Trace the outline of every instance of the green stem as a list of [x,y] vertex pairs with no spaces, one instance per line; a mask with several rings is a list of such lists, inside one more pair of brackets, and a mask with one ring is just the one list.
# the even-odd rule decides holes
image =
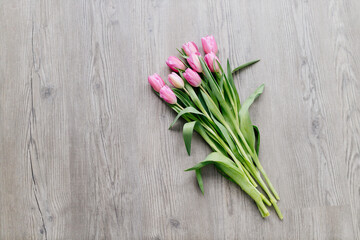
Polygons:
[[259,192],[263,201],[264,202],[269,206],[271,206],[272,205],[270,201],[261,193]]
[[255,188],[258,186],[256,182],[251,175],[247,169],[242,165],[241,165],[243,168],[243,170],[246,176],[247,176],[249,180]]
[[247,177],[254,187],[257,187],[257,185],[255,181],[252,177],[248,171],[240,162],[234,155],[227,145],[225,145],[224,149],[227,151],[230,156],[234,161],[238,167],[238,168],[242,169]]
[[[274,198],[273,197],[271,193],[268,189],[266,185],[264,184],[253,163],[248,157],[248,155],[239,141],[237,135],[233,132],[231,128],[225,119],[221,114],[219,110],[217,108],[217,111],[213,113],[225,127],[227,129],[231,136],[234,140],[240,152],[243,156],[243,158],[251,171],[251,172],[254,177],[270,198]],[[207,92],[202,88],[201,90],[209,97],[209,101],[212,101]],[[213,106],[215,107],[214,103],[212,102]]]
[[232,152],[231,150],[224,141],[220,138],[218,139],[220,144],[221,145],[222,145],[225,150],[230,156],[234,161],[236,165],[237,165],[239,169],[242,169],[245,174],[248,178],[252,185],[256,188],[257,186],[257,184],[251,175],[248,171],[240,162]]
[[200,87],[200,89],[207,93],[208,92],[204,89],[202,85],[198,86]]
[[[251,170],[252,174],[257,181],[261,187],[269,197],[272,204],[276,212],[280,219],[284,218],[283,217],[279,208],[278,208],[276,200],[266,186],[258,172],[254,170],[252,162],[248,158],[248,156],[245,151],[238,139],[222,115],[221,114],[219,119],[222,123],[227,129],[234,140],[238,148],[246,161],[246,163]],[[257,190],[251,182],[253,179],[248,177],[249,175],[245,168],[241,165],[237,159],[231,151],[227,151],[234,160],[238,167],[245,175],[248,182],[254,189],[250,191],[243,188],[256,202],[262,215],[270,214],[263,203],[263,201],[269,204],[268,200]],[[272,190],[276,192],[269,180],[265,172],[260,164],[256,154],[252,152],[245,139],[238,127],[237,123],[234,123],[237,133],[240,137],[251,156],[252,156],[260,171],[264,176],[269,185]],[[214,149],[219,152],[221,152],[211,140],[209,141],[207,134],[203,135],[199,132],[207,143]],[[211,133],[219,138],[216,133],[205,124],[200,121],[203,126]],[[258,192],[257,196],[261,198],[261,203],[259,203],[258,197],[251,194],[254,190]],[[181,109],[183,109],[177,102],[176,106]],[[222,143],[223,147],[228,145]],[[207,94],[202,87],[200,88]],[[205,115],[205,108],[204,113]]]
[[190,94],[186,89],[184,86],[183,90],[190,96]]
[[[282,219],[282,215],[277,205],[277,202],[272,193],[271,193],[258,172],[251,171],[254,177],[265,192],[268,196],[278,215],[280,219]],[[219,119],[227,129],[234,140],[242,155],[249,167],[253,167],[251,166],[252,164],[250,160],[249,160],[245,151],[238,139],[231,129],[227,122],[223,119]],[[248,147],[247,149],[252,156],[252,151]],[[260,172],[263,173],[264,171],[263,169],[258,167]],[[269,185],[270,188],[273,185]],[[270,182],[268,178],[266,179]],[[275,192],[276,193],[275,189],[273,189]],[[258,165],[256,166],[260,166],[262,165]],[[258,159],[257,160],[259,163]]]
[[230,156],[234,161],[239,169],[242,170],[249,179],[249,180],[254,187],[257,187],[257,185],[255,181],[247,170],[239,161],[232,152],[231,150],[224,141],[220,138],[218,134],[211,129],[205,124],[201,123],[202,126],[210,133],[212,138],[219,143]]
[[[211,123],[213,124],[213,122],[209,115],[205,109],[200,101],[191,85],[187,84],[186,84],[184,88],[185,91],[189,96],[194,103],[201,111],[210,122]],[[186,89],[187,88],[189,89]]]
[[264,211],[263,212],[262,208],[259,208],[261,207],[257,204],[258,209],[262,217],[264,218],[270,215],[271,214],[266,215]]
[[249,188],[245,185],[246,186],[241,186],[244,191],[252,198],[253,198],[257,205],[261,214],[265,216],[269,216],[269,213],[265,205],[261,196],[261,194],[255,187]]
[[270,181],[258,158],[257,154],[252,151],[249,146],[244,136],[237,126],[235,124],[237,133],[239,135],[245,146],[248,151],[252,157],[257,167],[264,177],[267,184],[277,200],[280,200],[280,198],[277,192]]

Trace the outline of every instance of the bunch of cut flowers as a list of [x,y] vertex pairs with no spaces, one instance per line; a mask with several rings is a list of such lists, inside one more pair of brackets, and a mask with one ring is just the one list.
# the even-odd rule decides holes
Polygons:
[[264,85],[260,86],[241,104],[239,95],[234,83],[233,74],[259,61],[259,60],[252,61],[232,69],[228,60],[224,70],[217,56],[218,50],[217,44],[213,36],[208,36],[201,39],[205,57],[201,55],[197,46],[194,42],[185,43],[179,51],[181,59],[171,55],[165,63],[174,71],[168,75],[168,80],[174,88],[167,86],[160,76],[156,73],[148,77],[149,82],[156,94],[166,102],[177,114],[170,127],[170,129],[181,116],[186,122],[183,127],[183,136],[187,152],[190,156],[193,131],[195,131],[206,141],[213,151],[201,162],[184,171],[194,170],[200,189],[204,194],[203,182],[201,174],[201,168],[209,164],[213,164],[219,173],[236,184],[254,200],[263,218],[269,216],[268,207],[273,206],[279,218],[284,218],[277,204],[279,196],[269,179],[258,158],[260,139],[259,129],[251,122],[249,108],[254,101],[263,91]]

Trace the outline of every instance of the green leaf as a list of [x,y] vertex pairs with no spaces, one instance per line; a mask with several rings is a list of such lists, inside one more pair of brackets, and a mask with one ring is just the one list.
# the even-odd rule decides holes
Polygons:
[[227,74],[229,84],[230,84],[234,100],[236,104],[236,113],[241,107],[239,96],[235,85],[234,82],[230,66],[229,60],[227,60],[227,70],[228,76]]
[[206,76],[207,81],[209,84],[212,91],[216,97],[218,101],[222,104],[223,101],[224,103],[224,100],[221,94],[220,89],[220,88],[217,82],[214,78],[211,72],[207,66],[204,61],[200,56],[199,58],[203,71],[205,78]]
[[183,127],[183,137],[187,152],[190,157],[191,149],[191,144],[193,132],[196,123],[197,123],[196,121],[192,121],[192,122],[185,123]]
[[180,53],[181,57],[186,58],[184,59],[188,58],[186,54],[182,48],[181,47],[181,52],[177,47],[177,51]]
[[189,171],[193,170],[200,169],[205,166],[209,164],[217,164],[226,166],[230,168],[233,168],[238,171],[240,176],[245,176],[244,172],[243,171],[239,171],[238,169],[234,162],[230,159],[221,153],[217,152],[212,152],[214,153],[210,153],[205,159],[205,160],[197,164],[191,168],[185,170],[185,171]]
[[186,83],[185,86],[186,89],[189,93],[191,99],[194,103],[201,111],[206,112],[206,110],[202,104],[195,91],[191,85]]
[[236,68],[231,72],[234,73],[249,66],[254,64],[260,61],[260,59],[256,60],[255,60],[244,64]]
[[214,101],[215,105],[218,105],[218,102],[216,97],[212,91],[204,74],[201,73],[200,76],[202,76],[203,82],[202,80],[201,86],[206,90],[213,101]]
[[236,184],[236,182],[228,176],[227,177],[226,173],[221,170],[221,168],[216,165],[215,166],[215,167],[220,174],[227,179],[232,182]]
[[[179,58],[179,60],[187,67],[185,68],[190,68],[189,63],[188,65],[187,61],[183,61],[185,60]],[[180,73],[180,70],[182,70],[182,69],[178,69]]]
[[204,74],[210,86],[212,92],[216,97],[222,109],[228,113],[229,115],[233,115],[234,114],[231,110],[230,106],[229,106],[220,90],[220,88],[217,82],[214,78],[208,67],[205,63],[203,59],[204,58],[199,57],[199,60],[201,64],[203,71]]
[[171,129],[176,122],[183,114],[190,113],[201,115],[203,115],[203,114],[193,107],[188,107],[180,111],[170,126],[169,129]]
[[263,202],[260,193],[256,189],[249,181],[243,170],[237,167],[234,162],[227,157],[222,154],[218,152],[214,152],[209,154],[204,161],[197,164],[193,167],[184,171],[198,170],[205,166],[210,164],[214,164],[224,173],[243,189],[250,197],[254,199],[256,203],[262,206],[265,210],[266,208]]
[[216,73],[217,78],[220,90],[223,95],[224,93],[224,86],[225,78],[224,74],[220,75],[221,74]]
[[209,137],[206,131],[200,124],[196,124],[195,127],[195,129],[203,138],[209,145],[213,151],[220,152],[225,155],[227,154],[226,152],[220,144],[215,140]]
[[203,179],[202,181],[201,171],[202,170],[198,169],[196,170],[195,170],[197,181],[199,186],[202,193],[203,194],[204,194]]
[[239,112],[240,124],[240,129],[244,136],[247,142],[253,151],[254,149],[255,151],[255,136],[253,127],[251,121],[249,112],[249,108],[256,98],[263,92],[264,88],[264,84],[263,84],[257,88],[254,93],[247,98],[241,108]]
[[205,92],[201,90],[201,94],[205,102],[210,113],[211,113],[220,120],[221,119],[223,119],[222,116],[221,112],[219,110],[215,104],[212,100]]
[[259,154],[260,140],[260,134],[259,130],[257,126],[253,125],[255,137],[255,148],[257,155]]
[[214,118],[213,119],[213,120],[217,127],[219,128],[221,136],[225,139],[230,148],[233,153],[237,152],[236,147],[226,128],[219,122]]
[[[219,66],[220,70],[223,74],[224,81],[222,82],[223,86],[222,94],[223,94],[226,103],[227,102],[232,106],[230,107],[235,108],[236,112],[235,110],[235,113],[239,112],[236,109],[235,102],[236,104],[235,95],[233,89],[219,61],[217,61],[217,62]],[[236,89],[235,90],[236,92]]]
[[191,106],[194,107],[196,106],[194,104],[189,97],[183,90],[175,88],[172,89],[176,96],[185,107]]
[[203,98],[201,93],[198,93],[198,97],[200,101],[200,102],[207,113],[212,113],[210,111],[207,107],[207,105],[204,99]]

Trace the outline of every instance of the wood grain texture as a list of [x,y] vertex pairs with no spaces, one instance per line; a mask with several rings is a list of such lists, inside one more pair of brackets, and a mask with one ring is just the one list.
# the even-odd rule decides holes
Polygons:
[[[140,0],[136,1],[109,0],[81,1],[13,0],[0,3],[0,239],[360,239],[360,16],[360,1],[353,0],[287,1],[189,1]],[[242,100],[263,82],[266,86],[264,94],[257,100],[251,110],[253,122],[259,126],[261,133],[260,159],[281,197],[279,204],[285,219],[279,222],[273,210],[269,219],[262,219],[255,205],[239,188],[222,177],[211,166],[203,170],[205,195],[200,194],[194,174],[182,171],[203,159],[211,151],[198,135],[194,136],[191,157],[187,156],[182,138],[180,122],[170,131],[166,130],[175,115],[152,92],[147,82],[147,75],[157,72],[165,78],[169,71],[165,64],[166,57],[176,54],[176,49],[190,39],[200,45],[200,37],[212,33],[218,42],[220,60],[224,62],[228,56],[233,67],[247,61],[260,58],[261,62],[235,76],[236,83]]]

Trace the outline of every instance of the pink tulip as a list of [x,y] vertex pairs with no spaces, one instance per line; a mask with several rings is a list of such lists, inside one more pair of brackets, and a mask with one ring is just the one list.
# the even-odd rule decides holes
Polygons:
[[[207,54],[206,54],[204,58],[205,61],[207,65],[211,71],[212,72],[219,72],[220,70],[218,63],[219,60],[216,55],[212,52],[211,52]],[[215,69],[214,66],[214,60],[215,62]]]
[[183,45],[182,47],[185,52],[187,56],[189,56],[193,53],[199,55],[200,55],[200,53],[197,46],[194,42],[188,42],[184,44]]
[[215,40],[213,36],[211,35],[212,36],[203,37],[201,40],[204,51],[206,54],[212,52],[215,54],[217,54],[218,50],[218,48]]
[[187,59],[188,62],[192,69],[198,72],[202,72],[202,70],[201,63],[200,63],[198,55],[194,53],[192,53]]
[[201,80],[202,82],[201,78],[198,73],[189,68],[183,73],[184,78],[188,81],[188,82],[191,86],[195,87],[199,87],[201,84]]
[[180,88],[180,89],[184,88],[184,82],[182,78],[177,74],[174,72],[172,72],[172,73],[168,75],[168,79],[171,84],[176,88]]
[[175,104],[177,103],[177,99],[175,94],[174,93],[171,89],[171,88],[166,85],[164,85],[160,90],[160,97],[164,99],[164,101],[165,101],[170,104]]
[[185,70],[186,67],[185,66],[181,61],[181,60],[174,56],[170,56],[167,60],[166,63],[173,71],[178,72],[178,68],[179,69]]
[[150,76],[148,76],[148,81],[152,87],[156,92],[159,92],[161,88],[165,85],[165,83],[161,77],[156,73]]

